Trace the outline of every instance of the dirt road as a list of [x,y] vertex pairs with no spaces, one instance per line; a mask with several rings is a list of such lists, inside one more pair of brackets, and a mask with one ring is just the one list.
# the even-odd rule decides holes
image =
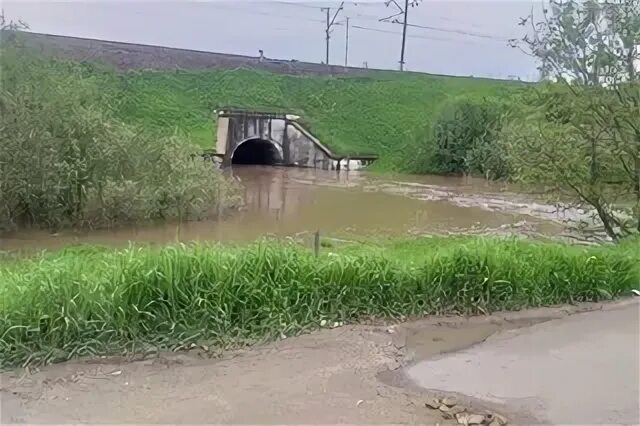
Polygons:
[[[224,354],[221,358],[210,358],[207,352],[194,350],[186,353],[161,355],[155,358],[132,362],[115,358],[76,361],[47,367],[32,374],[19,370],[0,374],[1,423],[251,423],[256,424],[289,423],[445,423],[439,413],[425,408],[424,402],[429,393],[408,380],[404,369],[420,360],[430,359],[446,352],[457,351],[483,341],[494,333],[530,325],[598,306],[590,306],[545,309],[516,313],[499,314],[467,320],[458,318],[434,318],[392,326],[346,326],[283,340],[266,345]],[[469,404],[500,409],[513,420],[531,419],[504,405],[491,406],[491,401],[470,400]]]

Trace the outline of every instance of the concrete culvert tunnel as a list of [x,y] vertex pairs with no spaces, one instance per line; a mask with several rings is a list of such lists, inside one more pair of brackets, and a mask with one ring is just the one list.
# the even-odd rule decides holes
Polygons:
[[282,163],[282,158],[280,153],[276,146],[272,142],[261,139],[250,139],[237,146],[232,156],[232,164],[238,164],[269,165],[273,165]]

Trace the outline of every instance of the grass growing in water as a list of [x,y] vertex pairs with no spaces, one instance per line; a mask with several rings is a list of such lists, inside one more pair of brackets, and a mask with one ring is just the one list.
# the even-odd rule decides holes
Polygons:
[[76,356],[184,347],[196,342],[225,346],[288,335],[319,326],[321,319],[355,321],[372,318],[395,318],[448,313],[473,314],[554,304],[611,299],[631,289],[638,281],[637,260],[631,256],[632,251],[615,247],[583,249],[561,245],[501,240],[467,239],[444,245],[432,240],[412,240],[375,248],[353,247],[315,257],[301,248],[280,243],[259,243],[245,247],[206,246],[202,245],[112,250],[90,248],[70,249],[29,259],[8,261],[0,267],[0,295],[4,301],[0,318],[0,359],[3,367],[60,361]]

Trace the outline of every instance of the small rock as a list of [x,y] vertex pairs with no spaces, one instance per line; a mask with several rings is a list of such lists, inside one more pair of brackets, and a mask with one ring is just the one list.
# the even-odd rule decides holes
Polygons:
[[492,423],[495,422],[497,422],[499,426],[504,426],[508,424],[507,418],[497,413],[493,413],[493,419]]
[[450,407],[451,407],[457,404],[458,402],[456,397],[450,396],[451,397],[446,397],[442,399],[442,404],[446,405]]
[[338,322],[334,322],[334,323],[332,328],[336,328],[340,325],[339,324]]
[[392,327],[387,328],[387,332],[390,334],[396,333],[395,332],[395,327],[392,326]]
[[434,410],[439,408],[441,404],[439,400],[435,398],[431,398],[433,399],[430,399],[425,402],[425,406]]
[[440,411],[444,419],[453,419],[455,415],[450,412],[451,408],[443,404],[441,404],[439,408]]
[[453,415],[454,415],[465,412],[467,410],[462,406],[458,405],[454,405],[456,406],[450,407],[449,412]]
[[467,426],[468,424],[468,414],[464,413],[459,413],[455,415],[455,416],[458,423]]
[[356,407],[360,406],[364,401],[365,400],[358,400],[356,404]]
[[111,372],[110,375],[115,376],[121,375],[122,373],[122,371],[121,370],[118,370]]
[[340,321],[342,322],[339,322],[339,326],[341,327],[344,326],[344,322]]
[[327,320],[323,319],[322,321],[321,319],[320,325],[321,327],[325,327],[327,323]]
[[484,423],[485,421],[485,417],[484,415],[476,414],[472,414],[467,416],[467,424],[470,425],[480,425]]
[[280,336],[281,340],[283,340],[287,338],[287,336],[283,333],[282,332]]

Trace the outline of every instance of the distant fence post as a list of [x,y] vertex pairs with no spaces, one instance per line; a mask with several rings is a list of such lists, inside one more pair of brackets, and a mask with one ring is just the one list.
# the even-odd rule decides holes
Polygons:
[[319,256],[320,246],[320,232],[318,231],[317,230],[314,234],[314,253],[317,258]]
[[217,212],[217,219],[219,220],[222,215],[223,206],[222,193],[221,189],[220,184],[218,184],[217,189],[217,193],[216,202],[217,204],[216,208]]

